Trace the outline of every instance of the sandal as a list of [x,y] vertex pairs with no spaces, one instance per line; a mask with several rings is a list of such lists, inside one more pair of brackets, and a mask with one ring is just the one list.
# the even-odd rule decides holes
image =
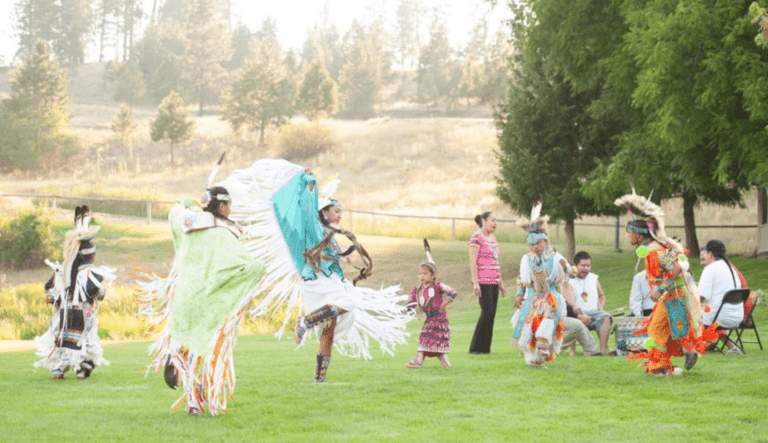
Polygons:
[[405,367],[412,369],[422,368],[422,363],[417,363],[412,361],[405,364]]

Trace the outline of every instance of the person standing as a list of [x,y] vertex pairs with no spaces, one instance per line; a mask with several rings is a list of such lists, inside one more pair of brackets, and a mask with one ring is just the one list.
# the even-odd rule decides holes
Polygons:
[[473,234],[469,242],[469,251],[471,275],[474,296],[478,298],[481,311],[471,342],[469,352],[473,354],[490,354],[494,323],[499,293],[503,298],[506,294],[499,264],[500,251],[497,239],[494,234],[497,228],[497,221],[492,212],[487,211],[475,216],[475,221],[480,229]]

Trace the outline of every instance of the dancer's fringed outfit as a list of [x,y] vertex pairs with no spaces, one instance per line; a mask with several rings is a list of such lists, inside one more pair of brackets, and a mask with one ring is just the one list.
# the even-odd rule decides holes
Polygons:
[[165,370],[166,382],[172,387],[178,384],[184,388],[184,394],[171,406],[174,411],[186,404],[188,413],[195,415],[203,413],[207,407],[211,415],[226,413],[227,399],[232,397],[235,389],[235,374],[233,354],[239,323],[247,308],[258,293],[258,286],[266,267],[250,256],[239,240],[240,228],[216,208],[232,204],[226,189],[214,186],[203,200],[206,210],[201,210],[199,205],[189,199],[185,199],[175,205],[169,214],[175,252],[175,257],[169,276],[163,277],[137,266],[133,273],[141,288],[138,292],[139,313],[148,317],[148,330],[159,332],[159,338],[150,348],[154,355],[146,372]]
[[[329,198],[332,191],[326,186],[323,205],[319,204],[315,175],[305,172],[304,168],[283,160],[259,160],[249,168],[235,171],[225,180],[225,185],[244,205],[236,208],[232,215],[245,229],[245,244],[251,255],[267,265],[267,276],[264,283],[266,293],[252,313],[254,317],[267,316],[284,318],[276,335],[280,336],[290,321],[298,315],[295,333],[301,341],[305,340],[305,332],[318,326],[318,334],[325,332],[325,326],[334,324],[332,342],[342,354],[370,359],[369,343],[371,339],[379,342],[382,351],[392,354],[392,348],[397,344],[404,344],[406,338],[405,325],[412,317],[406,310],[407,295],[398,295],[399,285],[377,290],[355,286],[346,279],[338,262],[341,258],[338,247],[334,245],[331,231],[351,236],[348,232],[329,226],[325,233],[319,219],[319,211],[330,206]],[[330,352],[318,352],[315,382],[323,382],[330,359]],[[361,272],[360,278],[370,274],[370,263]]]
[[633,188],[633,192],[616,200],[615,204],[626,209],[630,218],[627,228],[629,240],[638,245],[637,254],[644,262],[649,285],[652,293],[660,294],[645,327],[634,334],[648,334],[649,339],[646,343],[647,351],[630,356],[630,360],[645,360],[646,373],[661,375],[681,374],[680,368],[676,372],[671,360],[671,356],[686,357],[685,369],[692,369],[699,355],[704,353],[709,343],[717,339],[720,333],[715,331],[716,323],[704,331],[700,310],[699,294],[694,282],[687,273],[689,264],[681,245],[666,235],[664,228],[664,214],[660,207],[644,197],[636,194]]
[[87,206],[76,207],[75,229],[66,233],[64,245],[64,265],[46,261],[54,270],[54,276],[45,284],[47,304],[52,305],[53,313],[49,328],[43,335],[35,338],[37,346],[37,355],[42,358],[33,365],[37,367],[44,367],[50,371],[53,379],[61,379],[68,370],[76,372],[78,379],[85,379],[89,377],[96,366],[110,364],[103,357],[103,352],[98,335],[98,321],[96,315],[99,303],[105,297],[106,289],[115,278],[113,269],[103,266],[93,266],[96,248],[92,241],[99,230],[98,226],[88,227],[90,214]]
[[420,285],[414,288],[411,292],[408,306],[416,309],[426,316],[418,341],[417,353],[415,359],[405,365],[410,368],[421,368],[425,357],[437,357],[443,367],[447,369],[451,366],[447,357],[450,350],[450,328],[448,316],[445,310],[446,306],[454,301],[457,295],[456,291],[448,285],[436,280],[437,271],[428,242],[425,238],[424,243],[427,257],[427,261],[420,264],[419,271]]
[[560,352],[563,338],[563,320],[566,315],[566,304],[557,287],[558,282],[563,281],[570,272],[569,266],[561,255],[548,247],[548,238],[546,232],[547,216],[540,216],[541,202],[540,195],[535,201],[530,220],[522,219],[517,222],[528,234],[527,240],[532,251],[521,258],[520,275],[518,279],[518,303],[520,307],[513,316],[512,321],[513,330],[512,341],[524,354],[526,363],[530,366],[543,366],[554,360]]

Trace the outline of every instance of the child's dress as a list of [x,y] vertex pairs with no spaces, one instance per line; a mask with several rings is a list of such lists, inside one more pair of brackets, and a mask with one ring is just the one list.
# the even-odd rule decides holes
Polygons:
[[425,313],[426,318],[419,337],[417,352],[423,352],[426,357],[433,357],[449,353],[450,349],[450,331],[447,313],[439,311],[445,296],[452,301],[458,296],[453,288],[440,282],[435,282],[432,286],[425,287],[420,285],[412,290],[410,297],[409,306],[418,308]]

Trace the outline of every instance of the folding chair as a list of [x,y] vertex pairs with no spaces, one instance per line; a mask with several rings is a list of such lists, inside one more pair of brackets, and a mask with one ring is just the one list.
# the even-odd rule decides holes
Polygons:
[[[717,322],[720,313],[724,304],[731,304],[736,305],[745,303],[749,297],[750,293],[749,289],[734,289],[726,292],[723,297],[722,302],[713,320],[713,323]],[[717,344],[714,349],[717,351],[723,353],[727,343],[732,333],[736,330],[736,339],[734,342],[744,353],[743,344],[741,340],[742,325],[746,322],[746,318],[742,320],[739,326],[730,328],[722,327],[717,328],[718,331],[728,331],[728,333],[725,337],[721,337],[722,342]],[[753,326],[754,329],[754,322],[752,322]]]
[[[756,326],[755,322],[752,316],[753,311],[756,305],[756,299],[751,304],[745,300],[745,314],[744,318],[738,327],[730,329],[726,338],[729,338],[734,331],[736,334],[736,339],[734,341],[742,350],[744,353],[744,343],[757,343],[762,351],[763,349],[762,344]],[[756,341],[743,341],[743,335],[744,331],[750,329],[754,331],[756,337]],[[748,297],[749,299],[755,293],[751,293]]]

